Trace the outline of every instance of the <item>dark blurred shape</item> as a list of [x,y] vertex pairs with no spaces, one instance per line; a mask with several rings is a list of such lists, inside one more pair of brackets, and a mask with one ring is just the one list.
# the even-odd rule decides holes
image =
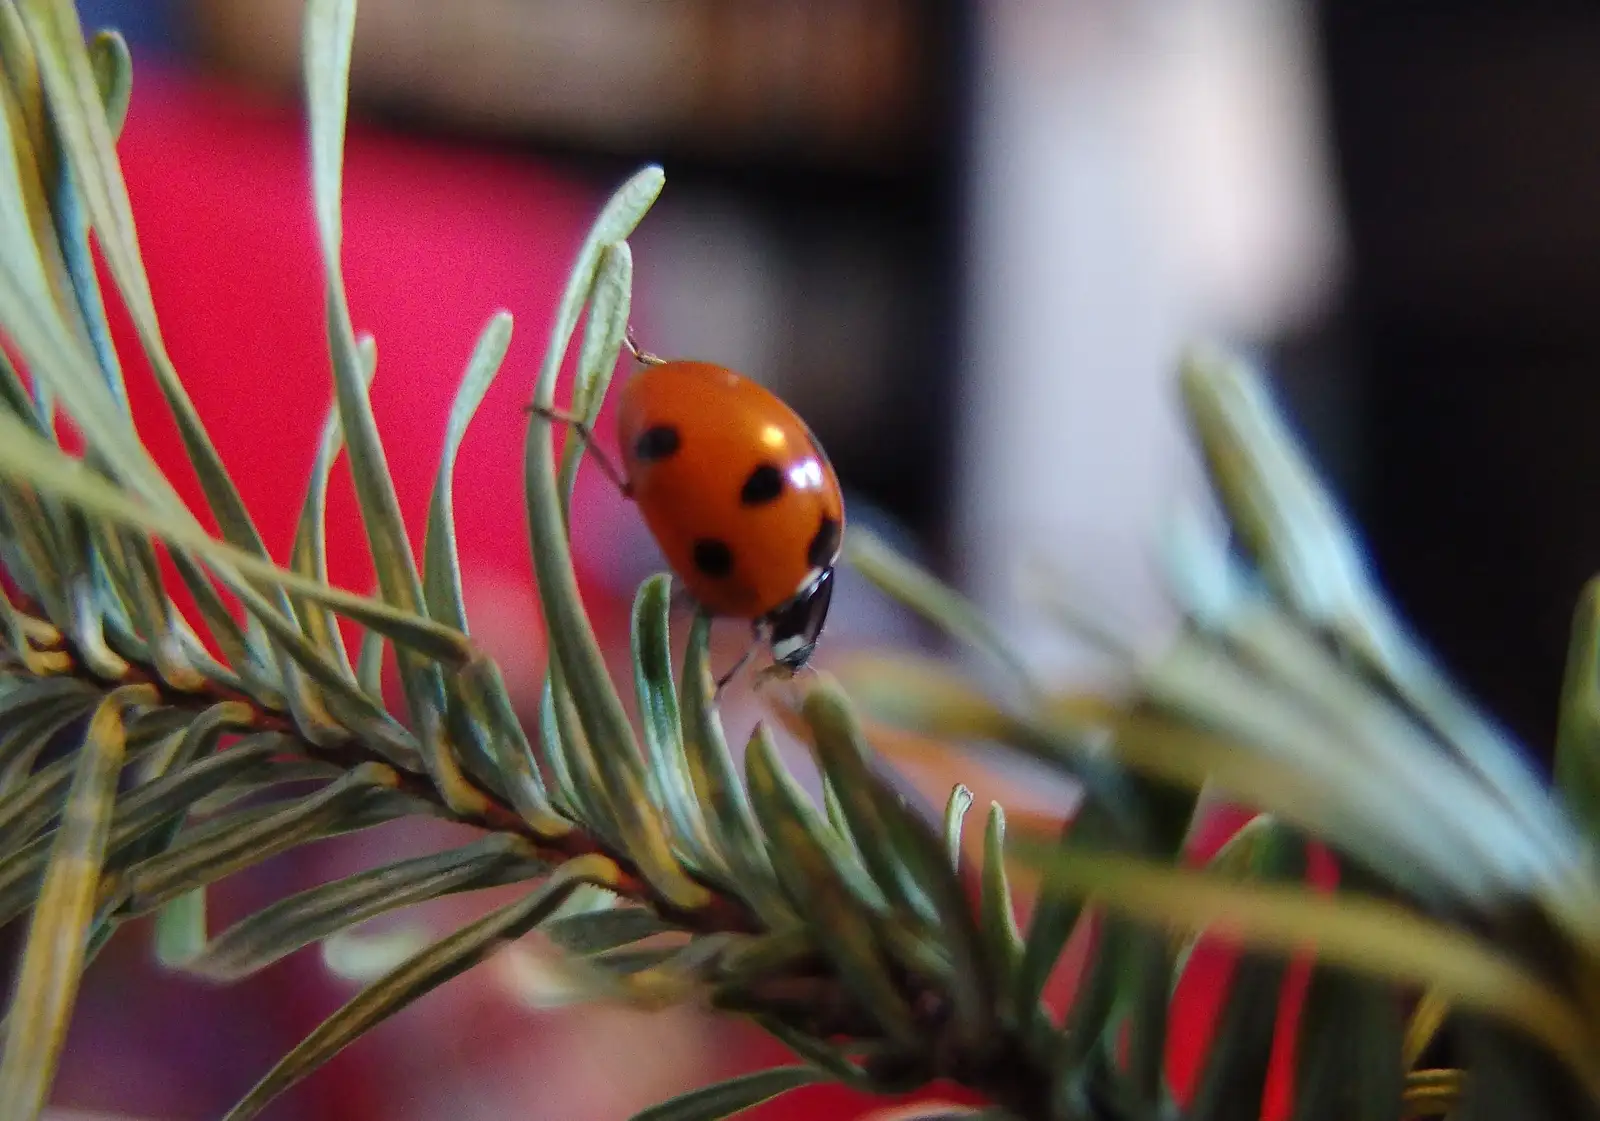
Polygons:
[[[365,102],[450,128],[622,153],[693,153],[736,162],[847,164],[886,169],[909,160],[928,142],[935,121],[926,89],[934,80],[927,43],[933,28],[932,7],[917,0],[546,0],[455,0],[449,5],[403,0],[365,0],[359,10],[354,88]],[[194,30],[207,61],[242,77],[273,86],[294,80],[298,65],[299,0],[190,0]]]
[[1569,625],[1578,589],[1600,561],[1600,200],[1600,5],[1567,3],[1519,6],[1473,2],[1354,6],[1330,1],[1319,6],[1339,171],[1353,253],[1348,317],[1328,334],[1363,373],[1361,479],[1352,497],[1387,586],[1454,671],[1548,761]]

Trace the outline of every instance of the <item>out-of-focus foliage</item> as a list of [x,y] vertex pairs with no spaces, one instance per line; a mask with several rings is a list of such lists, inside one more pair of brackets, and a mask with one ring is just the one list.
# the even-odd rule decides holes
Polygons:
[[[1557,750],[1557,789],[1547,789],[1518,745],[1459,693],[1392,612],[1368,570],[1361,547],[1278,415],[1254,369],[1218,349],[1197,347],[1185,356],[1179,379],[1227,529],[1195,519],[1177,523],[1165,545],[1169,584],[1185,618],[1179,634],[1152,654],[1135,654],[1062,602],[1045,604],[1071,638],[1095,643],[1125,667],[1125,687],[1116,697],[1037,689],[936,585],[870,541],[852,543],[852,558],[887,589],[993,657],[999,684],[984,687],[936,663],[897,656],[860,659],[845,680],[866,718],[949,745],[1009,750],[1080,779],[1086,799],[1064,837],[1037,824],[1013,830],[1007,849],[1043,897],[1026,937],[1050,937],[1043,964],[1090,914],[1171,934],[1176,955],[1122,970],[1099,998],[1106,1009],[1139,1009],[1140,972],[1154,968],[1173,989],[1200,932],[1235,940],[1250,950],[1236,971],[1188,1116],[1257,1116],[1286,954],[1314,951],[1316,966],[1296,1050],[1296,1117],[1595,1116],[1600,1093],[1600,992],[1592,984],[1600,950],[1600,881],[1595,874],[1591,779],[1600,742],[1592,712],[1600,684],[1595,595],[1579,606]],[[1186,835],[1207,803],[1250,806],[1259,814],[1200,872],[1175,866]],[[1080,1100],[1118,1101],[1112,1115],[1146,1116],[1160,1087],[1129,1082],[1130,1065],[1105,1056],[1107,1086],[1080,1085]],[[1318,895],[1304,886],[1308,842],[1326,846],[1339,868],[1340,890]],[[1429,1045],[1443,1041],[1473,1069],[1418,1069]],[[1118,1022],[1111,1014],[1066,1050],[1112,1046]],[[1125,1026],[1160,1033],[1159,1011]],[[1093,987],[1079,994],[1070,1016],[1084,1015]],[[1061,1077],[1095,1079],[1090,1067]]]
[[[644,582],[633,606],[633,685],[642,719],[630,722],[578,594],[566,531],[582,447],[535,418],[527,428],[525,505],[551,657],[536,728],[520,725],[497,667],[471,642],[453,533],[453,459],[510,342],[511,315],[496,312],[465,362],[419,557],[407,539],[369,399],[377,346],[351,322],[340,269],[340,181],[354,2],[310,0],[304,40],[315,212],[325,263],[332,404],[288,564],[271,559],[165,351],[114,147],[132,81],[127,49],[113,32],[86,39],[68,0],[0,0],[0,571],[0,921],[28,924],[0,1058],[0,1118],[34,1119],[46,1102],[84,966],[129,919],[155,914],[154,952],[169,969],[228,983],[317,943],[331,969],[362,981],[358,993],[244,1094],[229,1119],[249,1118],[375,1024],[534,929],[561,952],[544,976],[550,999],[700,1000],[755,1020],[790,1047],[797,1063],[675,1098],[644,1116],[703,1121],[823,1079],[888,1093],[946,1078],[988,1096],[991,1116],[1036,1119],[1256,1116],[1289,952],[1318,955],[1298,1044],[1297,1118],[1575,1117],[1597,1112],[1600,894],[1592,859],[1597,738],[1596,596],[1584,598],[1565,695],[1556,794],[1546,790],[1505,736],[1454,691],[1386,607],[1345,528],[1246,367],[1221,352],[1189,355],[1181,384],[1238,550],[1190,525],[1171,539],[1172,582],[1188,625],[1155,656],[1130,662],[1120,696],[1060,695],[1041,685],[969,603],[858,530],[848,542],[848,562],[996,663],[992,688],[906,657],[859,662],[843,683],[812,673],[769,691],[774,724],[808,745],[824,784],[818,805],[784,763],[768,724],[734,752],[719,718],[702,617],[675,668],[666,575]],[[530,399],[548,409],[576,340],[569,411],[593,421],[620,355],[632,296],[629,239],[665,183],[651,166],[616,190],[578,253]],[[208,886],[286,850],[414,814],[478,826],[479,840],[307,889],[215,933],[205,922]],[[870,743],[873,727],[909,729],[958,761],[1007,750],[1072,779],[1083,799],[1046,828],[954,789],[941,822],[913,808]],[[92,233],[177,425],[219,538],[180,499],[134,429],[92,262]],[[1179,1106],[1164,1078],[1170,999],[1198,939],[1209,932],[1245,943],[1193,1098]],[[337,456],[347,456],[379,585],[374,598],[330,588],[324,559],[326,479]],[[509,885],[522,893],[437,940],[362,935],[367,920],[441,896]],[[1204,869],[1185,868],[1186,843],[1218,798],[1259,813]],[[1045,1004],[1046,984],[1086,923],[1094,935],[1085,973],[1063,1019]],[[1343,877],[1332,896],[1302,884],[1311,843],[1334,852]],[[377,685],[386,651],[400,670],[404,706],[390,712]],[[1417,1066],[1443,1031],[1466,1071]],[[171,598],[163,555],[196,606],[192,619]],[[70,454],[59,437],[67,418],[84,445]],[[359,649],[347,649],[338,620],[358,625]]]

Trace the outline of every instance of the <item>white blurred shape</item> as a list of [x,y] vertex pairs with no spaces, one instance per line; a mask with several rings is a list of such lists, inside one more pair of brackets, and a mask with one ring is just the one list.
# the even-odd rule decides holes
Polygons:
[[1048,671],[1082,677],[1094,669],[1086,651],[1064,647],[1058,630],[1019,595],[1019,578],[1033,560],[1044,559],[1076,581],[1069,593],[1131,627],[1134,642],[1173,623],[1154,560],[1160,526],[1174,507],[1200,500],[1202,485],[1178,408],[1175,375],[1180,348],[1197,335],[1218,334],[1243,342],[1299,323],[1325,304],[1338,277],[1340,234],[1325,164],[1303,0],[1041,1],[983,5],[970,249],[970,348],[964,370],[955,537],[966,587]]
[[1145,21],[1161,48],[1143,57],[1143,83],[1133,91],[1133,111],[1151,169],[1149,203],[1178,258],[1178,281],[1205,327],[1257,336],[1292,327],[1323,310],[1333,295],[1343,263],[1343,244],[1329,161],[1308,4],[1301,0],[1191,0],[1145,13]]

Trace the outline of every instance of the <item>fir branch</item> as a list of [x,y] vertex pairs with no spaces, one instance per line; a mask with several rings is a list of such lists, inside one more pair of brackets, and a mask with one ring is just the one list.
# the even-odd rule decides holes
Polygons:
[[[454,532],[453,462],[509,345],[512,316],[494,312],[467,359],[449,417],[420,556],[413,556],[371,405],[377,342],[357,331],[342,290],[340,190],[354,2],[310,0],[304,42],[314,205],[325,270],[332,399],[287,565],[271,559],[165,349],[114,147],[131,89],[128,50],[113,33],[87,41],[67,0],[0,0],[0,327],[21,365],[0,361],[0,918],[29,925],[0,1060],[0,1117],[32,1121],[45,1104],[83,969],[131,917],[156,912],[156,956],[166,967],[226,984],[313,945],[362,988],[242,1097],[230,1118],[243,1121],[391,1014],[534,930],[553,946],[551,999],[695,1000],[755,1019],[800,1061],[686,1094],[641,1116],[710,1121],[819,1080],[892,1094],[947,1078],[989,1098],[984,1117],[1042,1121],[1249,1117],[1260,1101],[1288,954],[1316,957],[1297,1049],[1296,1118],[1378,1118],[1512,1107],[1524,1118],[1600,1116],[1600,882],[1593,857],[1597,597],[1580,604],[1565,689],[1554,792],[1427,658],[1376,589],[1357,541],[1273,408],[1258,373],[1219,349],[1188,354],[1178,384],[1238,551],[1182,522],[1167,542],[1171,587],[1190,624],[1167,648],[1145,656],[1055,600],[1046,608],[1125,665],[1116,695],[1063,695],[1041,681],[970,601],[855,528],[846,562],[1004,671],[1002,697],[928,660],[878,658],[767,691],[770,718],[734,751],[715,703],[705,618],[696,616],[675,674],[666,573],[639,587],[630,646],[639,722],[630,720],[578,593],[568,536],[581,441],[556,456],[550,425],[530,418],[524,449],[524,497],[550,655],[536,727],[523,728],[498,667],[471,640]],[[665,185],[660,168],[645,167],[612,194],[576,255],[531,396],[545,408],[578,337],[571,411],[590,421],[599,413],[626,334],[633,275],[629,239]],[[415,815],[477,828],[478,840],[303,889],[213,935],[206,929],[206,888],[271,855]],[[971,792],[957,784],[940,819],[908,804],[874,734],[892,725],[976,768],[975,742],[1043,765],[1082,789],[1080,805],[1045,822],[987,806],[982,846],[964,847]],[[87,247],[94,234],[221,534],[185,506],[136,431]],[[1194,1095],[1178,1102],[1164,1072],[1172,998],[1202,940],[1222,937],[1248,950],[1224,997]],[[329,586],[324,555],[327,475],[341,449],[349,457],[379,594],[371,598]],[[429,900],[512,883],[522,894],[452,933],[415,943],[367,939],[358,924]],[[1191,836],[1219,795],[1258,815],[1206,868],[1189,868]],[[819,805],[782,760],[774,728],[806,745],[823,782]],[[1047,984],[1074,943],[1090,947],[1069,1008],[1048,1005]],[[1342,884],[1329,895],[1302,882],[1314,841],[1333,854]],[[204,627],[198,632],[163,585],[157,546],[167,549]],[[387,648],[401,673],[403,711],[388,711],[377,682]],[[87,446],[69,455],[55,431],[69,417]],[[1471,1069],[1430,1065],[1445,1040]],[[339,621],[361,628],[353,663]]]

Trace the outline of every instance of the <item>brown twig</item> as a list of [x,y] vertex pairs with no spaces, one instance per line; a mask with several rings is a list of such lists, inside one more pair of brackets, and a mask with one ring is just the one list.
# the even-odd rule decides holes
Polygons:
[[[516,810],[489,791],[479,789],[487,806],[480,814],[464,815],[451,809],[425,774],[396,767],[401,792],[436,806],[448,819],[489,831],[511,834],[527,839],[541,856],[557,863],[596,853],[614,861],[623,874],[615,893],[652,908],[662,919],[693,933],[760,934],[766,928],[744,902],[721,892],[698,878],[711,894],[708,903],[699,908],[685,910],[661,896],[626,855],[614,852],[581,826],[561,836],[540,835]],[[158,691],[163,707],[200,711],[222,702],[240,703],[251,709],[250,731],[275,731],[296,738],[303,755],[347,769],[368,761],[392,763],[354,738],[344,744],[323,747],[301,735],[291,715],[228,686],[210,682],[201,691],[178,689],[139,661],[125,658],[130,669],[118,680],[107,680],[91,673],[71,639],[63,634],[58,642],[37,650],[66,653],[78,677],[94,680],[109,689],[132,684],[149,684]],[[21,599],[16,605],[41,617],[37,604]]]

